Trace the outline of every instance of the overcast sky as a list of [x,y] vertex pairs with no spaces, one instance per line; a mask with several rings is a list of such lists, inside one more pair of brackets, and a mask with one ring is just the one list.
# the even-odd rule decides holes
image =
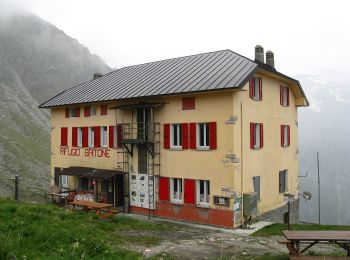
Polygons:
[[119,1],[110,0],[11,0],[15,3],[55,25],[80,42],[102,58],[111,67],[120,67],[168,58],[224,49],[230,49],[250,58],[254,59],[254,45],[261,44],[265,50],[272,50],[275,54],[275,62],[277,70],[292,76],[298,74],[312,74],[329,69],[337,70],[345,74],[350,70],[350,1],[295,0],[291,1],[227,1],[181,0],[171,1],[161,0],[157,1],[149,0],[136,1],[130,0]]

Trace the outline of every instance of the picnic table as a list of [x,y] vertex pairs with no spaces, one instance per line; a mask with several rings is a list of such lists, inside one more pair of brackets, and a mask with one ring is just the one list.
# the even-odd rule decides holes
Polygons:
[[[305,251],[309,249],[313,246],[320,243],[325,244],[336,244],[338,245],[347,251],[347,256],[350,256],[350,231],[282,231],[283,234],[286,240],[282,241],[278,241],[281,243],[285,243],[287,247],[291,256],[301,256]],[[301,244],[306,244],[307,246],[305,248],[301,249]]]
[[113,205],[112,204],[104,203],[100,203],[92,201],[91,201],[75,200],[77,201],[70,202],[68,203],[72,205],[72,210],[74,210],[76,206],[82,207],[83,209],[81,210],[85,211],[94,210],[96,211],[96,215],[100,217],[101,218],[107,218],[112,216],[117,213],[113,208],[112,210]]

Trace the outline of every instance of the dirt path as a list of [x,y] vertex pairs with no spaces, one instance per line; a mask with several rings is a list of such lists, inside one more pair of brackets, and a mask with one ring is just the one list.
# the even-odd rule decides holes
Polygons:
[[[153,219],[152,221],[169,225],[170,231],[144,231],[140,232],[130,231],[125,234],[131,236],[152,236],[160,238],[160,244],[147,247],[133,244],[128,246],[128,248],[143,253],[145,257],[152,256],[170,255],[178,259],[210,259],[223,257],[226,259],[234,258],[240,256],[253,257],[268,254],[287,254],[288,252],[285,245],[278,244],[277,240],[282,237],[277,236],[265,238],[266,237],[253,237],[246,234],[243,234],[238,231],[230,230],[226,231],[222,229],[207,228],[203,226],[184,224],[165,220]],[[338,247],[321,245],[317,247],[313,247],[313,251],[322,253],[343,252]],[[144,218],[137,216],[135,218]]]

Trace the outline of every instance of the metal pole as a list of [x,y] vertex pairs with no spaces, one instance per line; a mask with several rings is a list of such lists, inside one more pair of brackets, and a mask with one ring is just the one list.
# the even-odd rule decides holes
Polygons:
[[321,224],[321,212],[320,214],[321,210],[320,195],[320,178],[319,163],[319,154],[317,151],[317,161],[318,177],[318,223]]

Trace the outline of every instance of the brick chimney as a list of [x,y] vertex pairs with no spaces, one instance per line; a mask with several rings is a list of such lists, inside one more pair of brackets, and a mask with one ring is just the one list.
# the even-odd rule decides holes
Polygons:
[[264,50],[262,46],[260,45],[256,45],[255,48],[255,61],[259,62],[260,63],[264,63]]
[[274,53],[272,51],[268,50],[266,53],[266,64],[272,68],[275,68],[274,57]]

